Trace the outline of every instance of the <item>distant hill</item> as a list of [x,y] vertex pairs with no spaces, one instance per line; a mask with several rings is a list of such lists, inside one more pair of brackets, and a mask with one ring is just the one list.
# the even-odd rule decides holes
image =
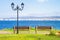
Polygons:
[[[42,19],[46,18],[48,19],[51,18],[49,19],[54,18],[59,18],[60,20],[60,16],[54,16],[44,17],[40,17],[30,16],[27,16],[23,17],[19,17],[19,19],[33,19],[38,18],[36,19],[44,18]],[[16,19],[16,17],[10,17],[8,18],[0,18],[1,19]]]

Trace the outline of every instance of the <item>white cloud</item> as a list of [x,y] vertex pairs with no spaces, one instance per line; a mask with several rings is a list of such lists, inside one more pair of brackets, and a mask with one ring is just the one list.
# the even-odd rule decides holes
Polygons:
[[49,0],[36,0],[39,2],[47,2]]

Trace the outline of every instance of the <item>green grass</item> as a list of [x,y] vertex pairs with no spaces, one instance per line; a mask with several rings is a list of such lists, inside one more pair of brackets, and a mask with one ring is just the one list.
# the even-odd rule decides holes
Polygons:
[[60,40],[60,36],[58,36],[46,35],[34,34],[0,34],[0,40]]
[[[56,30],[53,30],[51,33],[51,35],[38,34],[0,34],[0,40],[60,40],[60,36],[57,36],[53,34],[56,33]],[[3,30],[13,32],[13,30],[9,29],[5,29]],[[33,31],[35,30],[33,29],[32,29]]]

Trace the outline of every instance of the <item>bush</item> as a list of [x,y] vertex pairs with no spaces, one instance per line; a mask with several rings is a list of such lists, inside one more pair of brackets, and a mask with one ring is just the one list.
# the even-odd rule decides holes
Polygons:
[[50,31],[50,34],[49,35],[55,36],[55,32],[54,31]]

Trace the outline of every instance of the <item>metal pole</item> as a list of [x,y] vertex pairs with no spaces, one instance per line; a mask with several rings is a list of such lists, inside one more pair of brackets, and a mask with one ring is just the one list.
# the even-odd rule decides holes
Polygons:
[[18,18],[19,20],[18,15],[19,17],[18,12],[18,5],[17,8],[17,35],[19,33],[18,28],[19,23],[18,25]]

